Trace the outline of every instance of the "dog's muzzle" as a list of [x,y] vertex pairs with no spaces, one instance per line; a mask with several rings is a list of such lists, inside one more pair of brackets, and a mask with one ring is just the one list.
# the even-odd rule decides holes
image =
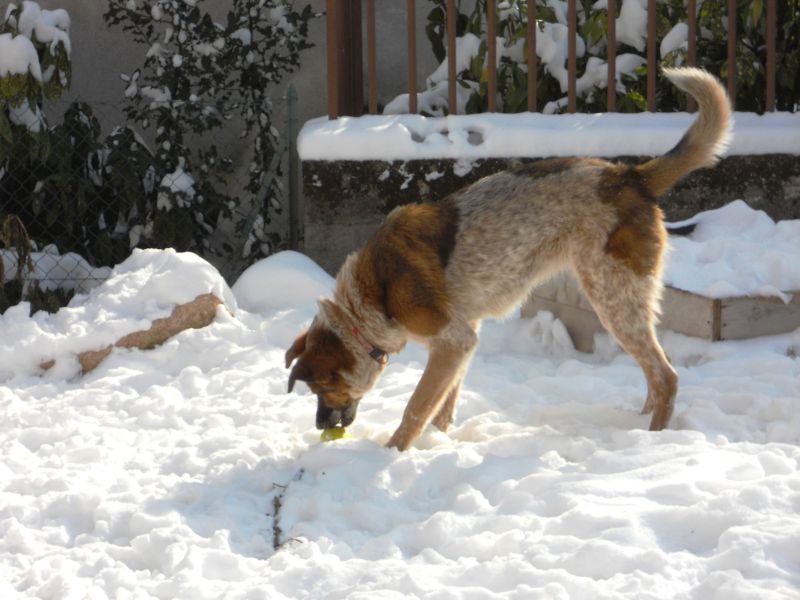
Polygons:
[[316,428],[321,430],[335,427],[338,425],[345,427],[349,426],[354,420],[356,415],[359,400],[354,400],[346,406],[341,408],[330,408],[323,401],[322,397],[318,396],[318,404],[316,416]]

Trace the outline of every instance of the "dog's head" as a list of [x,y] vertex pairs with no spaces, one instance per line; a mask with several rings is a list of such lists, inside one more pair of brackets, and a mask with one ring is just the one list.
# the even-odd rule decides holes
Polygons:
[[351,424],[355,418],[359,401],[366,392],[372,388],[385,364],[371,356],[359,343],[352,332],[352,324],[344,311],[331,300],[321,300],[319,312],[308,329],[298,337],[287,351],[285,356],[287,369],[296,360],[289,377],[288,392],[292,391],[296,381],[304,381],[317,398],[316,428],[321,429],[330,428],[340,424],[345,427]]

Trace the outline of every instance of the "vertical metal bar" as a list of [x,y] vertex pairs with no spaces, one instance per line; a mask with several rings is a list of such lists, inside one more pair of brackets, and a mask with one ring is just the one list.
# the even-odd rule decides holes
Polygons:
[[617,0],[608,0],[607,19],[608,23],[607,46],[607,112],[614,112],[616,108],[616,28],[617,6]]
[[728,30],[727,63],[728,69],[727,84],[727,88],[730,99],[735,109],[736,87],[736,38],[737,34],[736,19],[737,14],[736,0],[728,0]]
[[299,175],[297,146],[298,124],[298,113],[297,109],[298,99],[297,92],[294,86],[290,84],[287,94],[287,127],[289,171],[288,175],[289,193],[289,247],[294,250],[298,249],[300,224],[299,213]]
[[656,106],[656,0],[648,0],[647,23],[647,110],[654,113]]
[[416,69],[417,65],[416,46],[416,4],[415,0],[408,0],[407,9],[408,49],[408,77],[409,99],[409,112],[413,114],[417,113],[418,109],[417,104],[417,73]]
[[[687,58],[688,66],[694,67],[697,63],[696,51],[697,43],[697,7],[696,0],[688,0],[687,4],[688,22],[688,39]],[[687,112],[696,112],[696,102],[691,95],[687,95]]]
[[327,24],[327,59],[328,81],[328,115],[331,120],[339,117],[339,83],[338,79],[339,69],[339,38],[338,40],[339,29],[337,21],[338,9],[337,11],[336,0],[327,0],[326,6]]
[[345,97],[340,100],[340,113],[359,117],[364,112],[363,57],[362,22],[362,0],[340,0],[342,13],[339,18],[340,30],[340,44],[343,48],[344,60],[340,67],[340,84],[345,93]]
[[496,112],[497,69],[497,13],[496,0],[487,0],[486,4],[487,8],[487,28],[488,60],[487,101],[488,112]]
[[527,86],[528,110],[532,112],[536,110],[537,106],[537,76],[538,68],[536,50],[536,34],[537,30],[536,13],[537,0],[528,0],[527,5],[527,20],[528,24],[527,37],[527,69],[528,67]]
[[577,18],[576,0],[568,0],[568,12],[567,16],[568,26],[568,111],[572,113],[576,112],[576,77],[577,79],[576,48]]
[[766,111],[775,112],[776,104],[776,54],[777,22],[777,9],[776,0],[767,0],[767,15],[766,32],[767,42],[766,81]]
[[457,114],[458,110],[457,106],[456,85],[456,34],[457,18],[455,0],[447,0],[447,28],[448,48],[447,52],[448,64],[448,105],[450,114]]
[[488,62],[489,74],[486,91],[487,109],[491,112],[497,112],[497,0],[486,0],[486,42],[488,46]]
[[368,109],[370,114],[377,114],[377,71],[376,48],[376,23],[375,0],[367,0],[367,20],[368,42]]

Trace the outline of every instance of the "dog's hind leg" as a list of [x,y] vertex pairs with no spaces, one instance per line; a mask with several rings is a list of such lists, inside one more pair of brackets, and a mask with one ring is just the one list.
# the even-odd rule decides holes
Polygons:
[[[466,323],[448,325],[448,331],[441,333],[429,343],[429,355],[425,370],[405,409],[401,423],[388,442],[387,447],[396,447],[401,451],[407,449],[421,433],[432,417],[440,411],[448,392],[455,390],[451,398],[454,405],[456,397],[455,384],[459,382],[464,371],[478,342],[478,337],[473,328]],[[445,412],[442,418],[451,416]]]
[[602,265],[595,265],[593,269],[583,265],[576,265],[576,273],[583,289],[604,326],[618,341],[623,348],[636,360],[643,370],[647,381],[648,393],[643,413],[653,412],[649,429],[656,431],[667,426],[673,413],[678,377],[657,339],[655,330],[657,294],[658,283],[653,277],[638,275],[623,265],[606,262]]

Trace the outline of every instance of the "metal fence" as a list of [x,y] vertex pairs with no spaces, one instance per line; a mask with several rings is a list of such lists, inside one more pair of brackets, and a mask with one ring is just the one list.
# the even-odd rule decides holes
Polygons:
[[[54,126],[47,125],[39,108],[26,105],[16,107],[0,104],[0,313],[26,299],[36,309],[53,311],[66,304],[73,295],[89,291],[109,276],[112,267],[127,258],[134,248],[148,246],[142,242],[152,224],[136,218],[144,209],[174,215],[156,222],[155,227],[174,227],[178,239],[184,224],[176,211],[169,212],[170,206],[189,206],[194,196],[194,177],[201,178],[203,174],[190,174],[179,167],[170,173],[157,175],[152,167],[153,152],[133,128],[121,126],[103,133],[100,123],[120,123],[122,113],[119,106],[73,103]],[[268,178],[280,178],[288,203],[288,225],[278,224],[285,246],[297,247],[300,228],[298,206],[298,164],[296,142],[298,127],[296,91],[291,86],[284,97],[275,98],[275,104],[282,104],[286,114],[282,153],[276,154],[266,170]],[[215,241],[232,247],[230,263],[217,265],[224,274],[234,275],[248,264],[232,264],[242,257],[242,247],[260,226],[259,217],[272,199],[259,196],[253,205],[235,207],[229,234],[232,240]],[[238,136],[231,134],[231,144],[237,143]]]
[[[361,114],[363,103],[362,81],[361,0],[327,0],[328,74],[328,114],[330,118]],[[765,7],[766,49],[766,68],[765,105],[767,111],[775,110],[776,86],[776,58],[777,0],[763,0]],[[372,114],[377,112],[376,68],[377,56],[375,0],[367,0],[367,111]],[[655,111],[657,59],[656,44],[656,0],[648,0],[646,57],[647,63],[646,110]],[[456,88],[457,84],[456,61],[456,0],[446,0],[446,20],[449,114],[457,114]],[[407,42],[409,112],[417,113],[417,47],[415,13],[417,0],[407,0]],[[567,60],[568,78],[568,112],[576,112],[577,53],[576,48],[577,16],[577,0],[567,0],[568,54]],[[496,54],[497,0],[486,0],[488,71],[488,111],[495,111],[497,79]],[[727,87],[731,98],[736,98],[737,0],[717,0],[727,4]],[[528,80],[527,106],[529,111],[537,111],[537,57],[535,52],[537,30],[536,26],[527,28],[526,61]],[[607,58],[607,107],[614,112],[616,103],[615,62],[617,43],[614,18],[607,18],[608,53]],[[687,64],[694,67],[697,63],[697,0],[686,0],[688,17],[688,41]],[[526,0],[528,22],[535,23],[540,0]],[[618,16],[620,1],[608,0],[610,13]],[[691,101],[688,109],[695,109]]]

